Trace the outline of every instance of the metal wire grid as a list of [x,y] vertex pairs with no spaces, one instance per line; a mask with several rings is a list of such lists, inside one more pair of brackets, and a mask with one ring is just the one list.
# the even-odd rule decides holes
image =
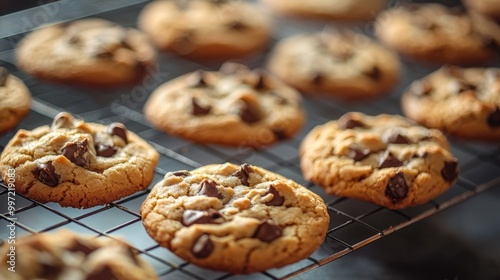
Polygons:
[[[314,126],[336,118],[349,111],[361,111],[369,114],[390,113],[399,113],[399,94],[393,94],[367,104],[347,104],[336,101],[306,98],[303,103],[309,115],[306,126],[296,138],[262,150],[224,148],[213,145],[204,146],[190,143],[178,138],[168,136],[152,128],[143,117],[141,110],[147,95],[141,95],[143,90],[148,93],[158,84],[181,74],[198,69],[216,69],[215,65],[200,65],[195,62],[169,55],[160,56],[159,74],[139,88],[118,89],[105,92],[54,85],[37,81],[16,70],[13,64],[13,49],[3,50],[1,64],[26,82],[34,97],[31,114],[21,123],[20,128],[30,129],[50,123],[55,114],[63,110],[68,111],[88,121],[106,123],[117,121],[124,123],[127,127],[149,141],[160,153],[160,161],[156,170],[153,184],[147,189],[107,205],[84,209],[63,208],[55,203],[42,204],[17,194],[16,199],[16,209],[15,214],[18,236],[55,231],[63,228],[100,237],[108,236],[125,238],[156,270],[161,279],[280,279],[289,278],[318,267],[352,252],[366,245],[429,216],[438,213],[491,187],[500,185],[500,146],[452,141],[452,150],[459,159],[461,172],[457,183],[447,192],[426,204],[402,210],[390,210],[370,203],[328,195],[319,187],[305,181],[301,175],[298,156],[298,147],[303,136]],[[235,163],[246,162],[263,167],[295,180],[321,196],[327,204],[331,220],[327,237],[319,249],[306,259],[285,267],[245,276],[238,276],[204,269],[184,261],[166,249],[158,246],[146,233],[140,220],[139,207],[153,185],[162,179],[166,172],[184,169],[188,170],[210,163],[222,163],[227,161]],[[7,186],[0,180],[0,241],[9,238],[6,229],[12,218],[7,210]],[[130,23],[130,18],[135,19],[140,6],[135,5],[121,8],[97,16]],[[405,67],[407,73],[398,92],[412,80],[431,70],[406,62]],[[4,148],[14,132],[0,137],[0,151]],[[261,66],[262,57],[248,59],[246,64]]]

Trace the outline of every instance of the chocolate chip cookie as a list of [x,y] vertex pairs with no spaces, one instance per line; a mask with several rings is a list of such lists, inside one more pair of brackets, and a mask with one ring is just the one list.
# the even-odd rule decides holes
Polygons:
[[9,72],[6,68],[0,66],[0,134],[8,131],[17,125],[30,111],[31,97],[30,91],[23,82],[23,81],[11,74]]
[[500,141],[500,68],[461,68],[454,66],[444,66],[438,70],[412,83],[402,97],[402,108],[406,116],[425,126],[439,129],[456,137],[475,140]]
[[167,173],[164,179],[155,186],[141,207],[141,214],[146,231],[162,246],[169,249],[180,257],[202,267],[234,273],[250,273],[291,264],[309,256],[324,240],[329,222],[326,206],[321,198],[307,189],[290,180],[259,167],[246,164],[240,165],[226,164],[205,166],[192,171],[180,171]]
[[15,262],[15,272],[9,271],[9,252],[11,244],[5,243],[0,249],[0,278],[13,280],[32,279],[66,279],[77,280],[104,279],[109,280],[113,279],[120,280],[153,279],[157,279],[156,274],[151,266],[139,257],[129,245],[124,242],[109,238],[94,238],[78,235],[69,231],[63,230],[52,233],[45,233],[24,237],[17,240],[15,244],[16,250],[19,254]]
[[19,44],[16,53],[17,64],[24,71],[39,78],[65,83],[98,86],[111,86],[131,83],[137,81],[145,75],[148,69],[155,64],[156,54],[153,46],[148,40],[147,36],[138,30],[123,27],[111,22],[100,19],[84,19],[75,21],[56,24],[40,28],[27,35]]
[[270,56],[268,67],[271,71],[290,85],[306,93],[328,95],[343,99],[373,98],[388,92],[393,88],[399,79],[400,65],[397,56],[387,49],[364,35],[347,30],[336,30],[332,30],[309,34],[301,34],[286,38],[277,44]]
[[152,180],[155,167],[158,161],[159,155],[152,147],[120,123],[112,123],[107,126],[74,119],[69,113],[63,112],[56,116],[51,126],[42,126],[30,131],[20,129],[6,146],[0,158],[0,170],[6,182],[8,176],[14,169],[15,177],[15,188],[17,192],[42,203],[49,202],[56,202],[65,207],[87,208],[111,202],[118,199],[144,189],[148,187]]
[[152,93],[144,108],[146,118],[158,128],[168,133],[199,143],[209,143],[233,146],[263,147],[277,141],[292,137],[299,131],[304,122],[304,112],[301,106],[301,97],[296,91],[277,79],[261,70],[250,70],[241,64],[233,63],[225,63],[218,72],[212,71],[198,71],[181,76],[162,85]]
[[462,9],[451,9],[439,4],[413,4],[404,5],[385,11],[378,16],[375,30],[378,37],[389,46],[401,53],[421,60],[439,63],[462,64],[475,64],[490,60],[499,53],[500,39],[500,27],[493,21],[475,12],[468,12]]
[[323,187],[330,194],[368,201],[392,209],[400,209],[425,203],[447,190],[455,181],[458,175],[458,161],[451,153],[445,136],[438,130],[425,128],[417,125],[403,117],[395,115],[386,115],[370,116],[355,112],[351,112],[334,121],[316,127],[305,137],[300,147],[301,168],[305,178]]
[[138,22],[139,27],[149,35],[156,46],[162,51],[172,52],[192,58],[208,59],[240,57],[257,51],[265,46],[270,36],[270,18],[254,4],[239,0],[159,0],[148,4],[140,14]]
[[386,3],[386,0],[372,0],[368,1],[360,0],[316,0],[312,1],[294,0],[261,0],[266,4],[275,10],[285,14],[309,18],[318,18],[348,21],[366,21],[370,20],[383,9]]

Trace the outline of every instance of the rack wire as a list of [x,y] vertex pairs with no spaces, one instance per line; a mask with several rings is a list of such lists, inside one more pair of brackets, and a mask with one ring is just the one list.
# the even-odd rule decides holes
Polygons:
[[[48,124],[59,111],[67,111],[90,122],[108,123],[117,121],[125,124],[127,128],[150,142],[161,154],[152,185],[147,189],[106,205],[85,209],[63,208],[55,203],[42,204],[18,194],[16,195],[14,216],[10,215],[6,204],[8,193],[7,185],[0,180],[0,238],[3,243],[8,239],[7,224],[14,220],[18,236],[68,229],[79,233],[102,237],[106,236],[124,238],[153,266],[161,279],[238,279],[242,277],[205,269],[182,260],[166,249],[161,247],[147,235],[140,219],[139,208],[153,185],[162,179],[166,172],[185,169],[189,170],[206,164],[229,162],[254,164],[283,175],[305,186],[322,197],[326,202],[331,221],[325,241],[310,257],[282,268],[243,276],[247,279],[288,279],[331,262],[392,233],[455,205],[489,188],[500,185],[500,145],[484,144],[451,140],[452,151],[459,160],[461,172],[457,182],[450,190],[426,204],[401,210],[391,210],[367,202],[328,195],[319,187],[305,180],[301,175],[298,154],[298,147],[301,140],[310,129],[329,120],[337,118],[349,111],[360,111],[369,114],[389,113],[400,114],[399,104],[400,92],[413,80],[431,72],[434,68],[414,64],[410,61],[403,61],[405,73],[399,87],[390,94],[369,103],[344,103],[337,100],[314,98],[305,98],[304,105],[308,114],[306,126],[297,137],[262,150],[224,148],[220,146],[195,144],[165,134],[153,128],[143,117],[141,109],[149,93],[158,85],[179,75],[199,69],[216,70],[221,63],[207,63],[203,64],[167,54],[160,55],[159,68],[141,84],[134,87],[103,91],[51,84],[38,81],[16,69],[14,59],[14,45],[28,30],[12,28],[0,34],[0,64],[25,81],[33,95],[32,111],[19,127],[29,129]],[[91,16],[105,18],[127,26],[134,26],[135,20],[145,1],[110,1],[79,3],[85,7],[70,8],[66,0],[45,4],[21,14],[28,18],[44,7],[68,11],[54,14],[51,21],[65,20]],[[280,38],[302,31],[322,28],[323,24],[281,18],[276,22],[277,32],[270,47]],[[262,66],[265,60],[265,53],[247,59],[242,62],[254,67]],[[2,151],[14,132],[0,136],[0,151]],[[0,17],[0,22],[5,22],[11,15]],[[90,10],[89,5],[97,6]]]

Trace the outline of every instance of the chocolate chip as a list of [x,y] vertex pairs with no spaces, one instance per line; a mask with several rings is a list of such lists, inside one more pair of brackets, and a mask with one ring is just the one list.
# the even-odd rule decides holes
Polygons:
[[106,264],[101,264],[88,274],[85,280],[109,280],[118,279],[113,272],[111,267],[109,266],[111,265],[104,263]]
[[74,125],[74,119],[72,115],[66,112],[60,112],[60,113],[56,115],[51,125],[52,130],[53,129],[64,128],[72,128]]
[[365,148],[359,147],[350,147],[348,153],[348,157],[356,161],[360,161],[364,159],[370,155],[370,150]]
[[370,70],[363,72],[363,74],[373,80],[378,81],[381,79],[382,75],[382,73],[379,67],[377,66],[373,66]]
[[172,173],[174,176],[185,177],[189,176],[190,174],[190,172],[186,171],[182,170],[184,171],[176,171]]
[[265,74],[261,71],[257,71],[257,81],[254,85],[254,88],[258,90],[261,90],[266,88],[266,78]]
[[261,221],[256,230],[253,236],[255,238],[257,238],[265,242],[270,242],[282,236],[282,231],[280,227],[273,222],[274,221],[267,219],[269,220],[265,220]]
[[113,136],[117,136],[121,138],[125,143],[128,143],[127,134],[127,130],[125,126],[123,124],[119,123],[113,123],[109,125],[108,124],[106,131],[108,133]]
[[415,81],[411,84],[409,89],[410,93],[411,93],[416,96],[424,96],[429,94],[432,90],[433,89],[431,83],[426,80],[418,80],[416,81]]
[[474,91],[476,88],[476,86],[469,84],[459,80],[450,80],[448,84],[448,90],[449,90],[451,94],[458,94],[462,93],[466,91]]
[[117,150],[113,147],[109,145],[103,144],[97,144],[95,147],[97,156],[105,157],[109,157],[113,156],[116,152]]
[[209,235],[205,234],[203,234],[195,241],[191,250],[194,256],[201,259],[201,258],[205,258],[209,256],[213,250],[214,249],[214,245],[212,241],[210,239]]
[[200,104],[199,103],[195,97],[192,97],[191,101],[192,105],[192,114],[195,116],[202,116],[206,115],[210,112],[211,108],[211,106],[203,106]]
[[243,185],[249,186],[249,181],[248,183],[249,176],[252,170],[250,165],[246,163],[245,163],[241,165],[239,170],[232,174],[234,176],[238,177],[241,181]]
[[398,167],[403,165],[403,163],[396,158],[390,151],[386,151],[379,162],[379,167],[380,169],[394,167]]
[[399,172],[397,174],[389,179],[385,190],[385,195],[392,200],[393,203],[396,203],[400,201],[406,197],[408,193],[409,188],[407,183],[404,177],[403,173]]
[[225,221],[224,217],[216,210],[212,209],[207,210],[209,211],[190,210],[188,209],[183,212],[182,220],[182,224],[185,226],[190,226],[194,224],[219,224]]
[[401,133],[393,133],[395,134],[391,134],[386,140],[386,143],[395,144],[406,144],[410,143],[409,139],[405,136],[400,134]]
[[63,154],[64,158],[65,157],[69,160],[76,165],[81,166],[83,167],[87,165],[87,159],[85,155],[88,151],[88,142],[86,138],[84,141],[75,143],[70,143],[64,146],[62,150]]
[[324,75],[322,73],[318,72],[314,72],[310,77],[310,83],[317,86],[322,84],[324,80]]
[[194,87],[203,87],[207,86],[207,84],[205,78],[205,72],[202,70],[198,70],[192,74],[189,79],[189,86]]
[[444,165],[441,171],[441,174],[443,178],[446,182],[451,182],[455,180],[457,178],[459,170],[458,169],[458,161],[456,160],[452,161],[446,161],[445,160]]
[[8,70],[6,68],[2,67],[0,67],[0,86],[5,86],[7,79],[10,74]]
[[338,120],[338,125],[339,129],[345,130],[346,129],[353,129],[359,127],[364,128],[365,126],[365,124],[363,122],[353,119],[351,115],[347,114],[343,116]]
[[273,198],[269,201],[265,203],[268,206],[279,206],[283,205],[284,199],[283,197],[279,195],[278,191],[276,189],[273,185],[271,185],[265,195],[272,194],[273,196]]
[[63,268],[61,265],[53,264],[45,262],[41,263],[41,269],[40,275],[38,275],[37,279],[58,279],[61,272],[62,272]]
[[219,71],[227,75],[232,74],[234,74],[238,72],[248,71],[249,70],[248,67],[242,64],[234,62],[225,62],[221,67]]
[[199,193],[200,195],[204,195],[210,197],[215,197],[221,199],[224,197],[220,194],[219,193],[215,182],[207,179],[205,179],[200,183],[201,187]]
[[234,20],[226,24],[227,28],[232,29],[230,30],[240,31],[244,30],[248,28],[248,26],[242,22],[238,20]]
[[58,185],[59,183],[59,177],[60,176],[55,173],[55,169],[52,164],[52,160],[47,162],[38,164],[36,169],[34,172],[35,175],[39,181],[49,186],[54,187]]
[[500,126],[500,108],[496,107],[489,115],[487,121],[488,125],[495,128]]
[[85,254],[86,255],[88,255],[98,249],[96,247],[85,241],[81,240],[75,239],[71,245],[67,248],[68,251],[73,252],[81,252]]
[[288,138],[288,137],[283,129],[272,129],[272,131],[275,136],[278,140],[284,140]]
[[261,120],[260,112],[259,112],[257,108],[248,102],[244,100],[241,100],[238,111],[238,114],[243,121],[250,124],[255,123]]

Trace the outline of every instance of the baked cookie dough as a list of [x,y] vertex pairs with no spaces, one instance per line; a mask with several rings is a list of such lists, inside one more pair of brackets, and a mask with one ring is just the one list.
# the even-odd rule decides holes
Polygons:
[[493,21],[477,13],[458,9],[451,9],[439,4],[411,4],[402,5],[379,14],[375,27],[375,33],[384,43],[403,54],[420,60],[438,63],[463,64],[472,64],[483,63],[491,59],[499,53],[500,39],[500,27]]
[[291,264],[307,257],[321,245],[325,237],[329,222],[326,206],[320,197],[307,189],[290,180],[259,167],[246,164],[240,165],[226,164],[204,166],[192,171],[180,171],[167,173],[164,179],[155,186],[141,207],[141,216],[146,230],[153,239],[180,257],[202,267],[238,274],[255,272]]
[[351,112],[334,121],[316,127],[305,137],[300,147],[301,168],[305,178],[323,187],[330,194],[368,201],[392,209],[400,209],[425,203],[447,190],[455,181],[458,175],[458,161],[451,153],[445,136],[438,130],[425,128],[417,125],[403,117],[395,115],[368,116],[357,112]]
[[286,14],[309,18],[330,19],[334,20],[353,21],[367,21],[373,19],[375,15],[379,13],[385,6],[386,0],[313,0],[306,1],[302,0],[261,0],[266,4],[276,11]]
[[52,233],[44,233],[19,238],[15,243],[16,250],[19,254],[15,261],[15,272],[9,271],[9,252],[11,244],[5,243],[0,249],[0,278],[8,280],[43,279],[52,279],[57,280],[61,279],[82,280],[98,279],[115,280],[157,279],[156,274],[151,266],[139,257],[129,245],[124,242],[109,238],[94,238],[78,235],[66,230],[62,230]]
[[147,70],[155,65],[156,55],[153,45],[148,41],[147,36],[138,30],[123,27],[109,21],[94,18],[56,24],[40,28],[27,35],[19,44],[16,51],[16,58],[18,66],[26,72],[36,77],[53,81],[72,84],[99,86],[114,86],[136,82],[147,74]]
[[11,74],[9,72],[6,68],[0,66],[0,134],[4,133],[15,127],[30,111],[31,97],[30,91],[23,82],[23,81]]
[[207,59],[221,59],[239,57],[253,53],[263,48],[266,44],[270,35],[270,20],[266,14],[254,4],[238,0],[160,0],[152,2],[146,6],[139,16],[138,24],[140,28],[148,34],[156,46],[162,51],[175,53],[192,58]]
[[402,109],[407,117],[425,126],[439,129],[456,137],[473,140],[500,141],[500,68],[462,68],[451,66],[445,66],[419,80],[413,82],[402,96]]
[[51,126],[42,126],[30,131],[20,129],[6,146],[0,157],[0,171],[5,181],[15,173],[15,191],[41,203],[50,202],[56,202],[65,207],[86,208],[108,203],[147,188],[151,182],[159,156],[156,150],[132,132],[127,130],[123,124],[113,123],[107,126],[94,123],[87,123],[82,120],[75,120],[69,113],[63,112],[56,116]]
[[500,2],[497,0],[462,0],[463,4],[468,8],[472,10],[476,11],[482,14],[492,17],[496,19],[500,19]]
[[144,112],[147,119],[159,129],[166,132],[192,141],[206,144],[210,143],[231,146],[244,146],[260,148],[293,136],[302,128],[305,118],[305,114],[301,106],[301,97],[299,93],[279,80],[261,70],[251,70],[240,64],[234,63],[225,63],[218,72],[198,71],[181,76],[162,85],[154,91],[145,105]]
[[308,94],[319,94],[333,96],[342,99],[350,99],[371,98],[379,96],[391,90],[398,81],[400,69],[398,57],[386,48],[364,35],[346,30],[332,30],[315,33],[295,35],[284,39],[276,45],[269,58],[268,69],[290,85]]

